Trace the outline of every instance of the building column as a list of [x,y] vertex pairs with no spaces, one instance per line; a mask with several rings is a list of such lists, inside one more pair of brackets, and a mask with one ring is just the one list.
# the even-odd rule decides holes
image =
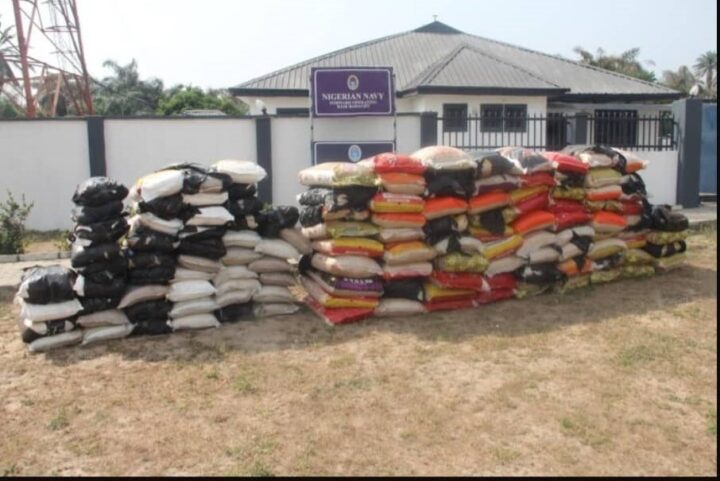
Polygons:
[[88,116],[86,119],[88,142],[89,164],[91,177],[98,176],[103,176],[107,175],[106,160],[104,128],[104,118],[99,116]]
[[701,144],[702,122],[702,100],[697,98],[688,98],[675,101],[672,105],[672,111],[677,127],[676,137],[678,152],[678,161],[677,184],[676,203],[686,208],[697,207],[700,203],[699,189],[700,177]]
[[272,203],[273,199],[272,162],[272,153],[271,146],[272,142],[271,129],[271,118],[266,116],[256,118],[256,135],[257,163],[265,170],[267,174],[266,178],[259,183],[258,188],[258,196],[261,201],[268,203]]

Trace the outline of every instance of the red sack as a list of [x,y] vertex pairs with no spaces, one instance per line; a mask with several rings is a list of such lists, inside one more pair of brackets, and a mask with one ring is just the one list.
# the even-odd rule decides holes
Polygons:
[[327,323],[331,325],[337,325],[357,322],[372,317],[374,312],[373,308],[326,308],[319,304],[315,299],[307,295],[304,301],[307,306]]
[[392,153],[383,153],[377,155],[373,158],[374,170],[378,173],[395,173],[422,174],[425,172],[426,168],[421,162],[408,156]]
[[589,169],[589,166],[572,156],[556,152],[545,152],[545,157],[551,160],[557,171],[564,173],[586,174]]
[[553,228],[555,221],[555,216],[550,212],[544,210],[540,210],[523,215],[514,221],[512,225],[513,228],[517,234],[524,235],[534,231]]
[[643,208],[642,203],[638,202],[628,201],[622,201],[623,213],[625,215],[641,215],[643,212]]
[[535,211],[546,209],[548,205],[549,199],[547,193],[540,193],[525,199],[516,204],[515,204],[514,208],[518,215],[520,215]]
[[468,309],[476,307],[475,303],[473,299],[453,299],[449,300],[435,301],[425,303],[426,310],[429,312],[448,310]]
[[546,172],[538,172],[532,174],[521,176],[521,187],[530,187],[542,185],[545,185],[551,188],[556,186],[555,177],[551,174]]
[[582,202],[578,201],[563,199],[554,199],[549,203],[548,210],[549,211],[556,214],[561,213],[572,213],[585,212],[586,208]]
[[506,273],[493,276],[485,277],[491,290],[515,289],[517,285],[518,281],[514,275],[510,273]]
[[478,274],[468,273],[456,273],[441,271],[434,271],[431,278],[432,282],[441,287],[448,288],[474,290],[479,291],[485,289],[485,290],[489,289],[489,286],[483,275]]
[[514,288],[510,288],[508,289],[494,289],[488,292],[481,292],[476,296],[475,301],[477,304],[482,305],[507,299],[514,297]]
[[555,213],[555,230],[560,231],[571,227],[590,223],[594,217],[589,213],[584,211],[562,212]]

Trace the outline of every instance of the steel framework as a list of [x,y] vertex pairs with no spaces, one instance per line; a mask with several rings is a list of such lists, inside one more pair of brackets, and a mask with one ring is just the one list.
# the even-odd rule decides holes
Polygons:
[[12,69],[20,70],[20,75],[11,75],[3,80],[0,76],[0,93],[29,118],[40,116],[52,117],[59,114],[90,115],[94,113],[89,77],[86,65],[76,0],[12,0],[14,12],[16,40],[11,45],[11,53],[4,57]]

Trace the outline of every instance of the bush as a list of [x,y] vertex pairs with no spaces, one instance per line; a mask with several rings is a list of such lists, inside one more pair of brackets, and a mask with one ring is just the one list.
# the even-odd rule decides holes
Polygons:
[[35,203],[26,203],[24,194],[22,197],[21,203],[17,202],[12,194],[8,189],[8,197],[6,201],[0,204],[0,254],[19,254],[24,253],[25,223]]

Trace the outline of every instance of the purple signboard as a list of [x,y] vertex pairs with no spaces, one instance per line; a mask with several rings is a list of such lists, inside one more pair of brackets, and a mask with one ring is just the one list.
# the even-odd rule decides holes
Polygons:
[[346,67],[342,68],[312,68],[311,77],[313,109],[313,117],[368,116],[388,116],[394,114],[394,100],[393,75],[391,67]]
[[314,142],[313,147],[313,160],[315,164],[326,162],[340,162],[347,161],[354,162],[377,155],[382,153],[395,151],[394,142],[390,141],[340,142],[331,141],[333,142]]

